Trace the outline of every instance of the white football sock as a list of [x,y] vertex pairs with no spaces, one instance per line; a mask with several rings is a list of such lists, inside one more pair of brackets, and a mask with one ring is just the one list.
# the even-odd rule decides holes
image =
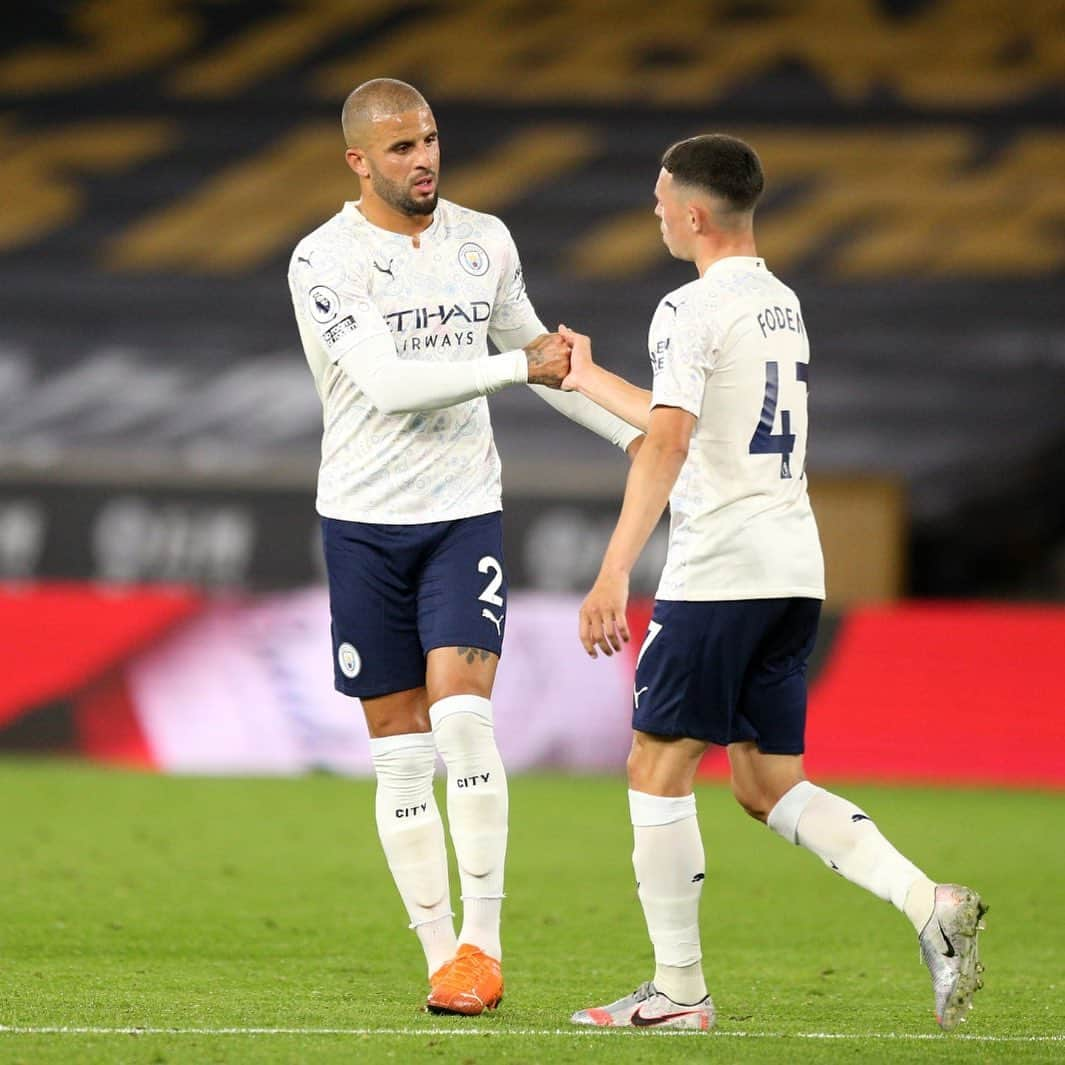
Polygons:
[[767,825],[782,837],[811,851],[847,879],[889,902],[906,915],[919,933],[932,913],[935,885],[887,840],[868,816],[852,803],[807,781],[801,781],[782,796],[768,816]]
[[431,705],[429,712],[437,748],[447,768],[447,806],[449,826],[459,868],[463,905],[463,922],[459,942],[473,944],[494,958],[501,959],[500,924],[508,827],[508,791],[505,771],[495,743],[491,701],[475,695],[450,696]]
[[451,912],[447,857],[442,822],[433,791],[436,747],[431,733],[370,738],[370,749],[377,779],[375,808],[378,831],[388,864],[415,931],[424,950],[429,976],[454,956],[457,945]]
[[656,960],[655,987],[676,1003],[695,1004],[708,994],[701,963],[702,958],[699,924],[699,905],[705,872],[705,856],[697,819],[694,793],[683,797],[661,797],[629,789],[628,793],[634,833],[633,863],[639,896]]

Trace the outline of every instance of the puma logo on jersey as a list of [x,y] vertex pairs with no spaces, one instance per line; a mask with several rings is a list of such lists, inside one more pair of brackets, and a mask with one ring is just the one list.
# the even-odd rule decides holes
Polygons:
[[392,265],[395,259],[389,259],[387,265],[383,267],[374,259],[373,264],[374,268],[380,272],[389,276],[395,281],[395,277],[392,269]]
[[482,617],[493,622],[497,630],[497,635],[501,636],[501,627],[504,619],[503,615],[497,618],[491,611],[486,608],[482,609]]
[[645,686],[637,690],[634,685],[634,698],[635,708],[638,709],[640,697],[643,693],[647,691],[649,686]]

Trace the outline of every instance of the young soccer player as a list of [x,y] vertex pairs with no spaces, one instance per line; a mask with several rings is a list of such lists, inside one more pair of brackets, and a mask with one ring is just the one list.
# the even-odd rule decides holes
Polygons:
[[976,936],[985,907],[974,890],[954,884],[936,884],[891,845],[864,810],[805,779],[803,769],[807,659],[814,644],[824,589],[822,552],[805,479],[810,348],[799,300],[757,257],[752,218],[764,182],[755,150],[739,139],[715,134],[683,140],[666,151],[655,189],[662,238],[673,257],[693,262],[699,277],[663,298],[651,322],[649,344],[654,383],[649,393],[594,365],[588,338],[560,328],[573,345],[572,370],[562,387],[576,389],[648,432],[629,474],[621,513],[597,579],[580,612],[580,637],[589,655],[616,653],[629,636],[625,615],[630,571],[667,505],[671,512],[668,554],[646,640],[639,654],[634,691],[633,742],[628,767],[636,881],[657,963],[654,978],[614,1003],[578,1011],[571,1020],[586,1025],[709,1029],[716,1019],[702,970],[698,909],[705,874],[693,786],[697,767],[709,743],[727,745],[734,795],[747,812],[788,841],[816,853],[830,868],[902,910],[918,934],[922,956],[931,974],[937,1022],[948,1031],[963,1019],[980,984]]

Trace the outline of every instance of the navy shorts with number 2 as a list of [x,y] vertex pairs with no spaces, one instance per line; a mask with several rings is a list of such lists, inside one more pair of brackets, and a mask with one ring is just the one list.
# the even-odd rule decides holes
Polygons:
[[764,754],[798,754],[803,752],[807,699],[806,668],[816,635],[822,601],[806,597],[731,601],[656,601],[649,630],[638,658],[634,690],[633,728],[650,734],[706,740],[720,745],[753,740]]
[[449,521],[407,525],[352,522],[323,517],[321,521],[330,600],[335,687],[346,695],[368,698],[414,688],[425,684],[425,656],[431,649],[450,646],[475,647],[500,655],[505,626],[507,584],[503,567],[501,513],[492,513]]

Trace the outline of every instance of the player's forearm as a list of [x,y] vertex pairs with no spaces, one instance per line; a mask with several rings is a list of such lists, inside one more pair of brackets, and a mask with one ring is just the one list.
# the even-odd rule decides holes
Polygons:
[[527,355],[521,350],[505,352],[499,355],[458,363],[399,359],[382,351],[370,351],[367,346],[360,346],[340,359],[338,364],[381,413],[394,414],[442,408],[490,394],[508,385],[526,382],[528,371]]
[[531,389],[553,408],[576,423],[604,438],[623,450],[628,450],[634,439],[640,435],[641,430],[577,392],[565,392],[536,385],[529,385]]
[[662,516],[687,454],[687,449],[664,441],[647,438],[643,442],[629,471],[621,513],[603,560],[601,571],[629,574]]
[[581,374],[576,383],[580,394],[624,421],[646,432],[649,422],[651,392],[641,388],[596,364],[588,367]]
[[[530,386],[544,401],[572,420],[614,444],[631,455],[630,447],[641,431],[645,431],[650,395],[617,377],[617,381],[642,395],[643,410],[636,404],[632,404],[632,417],[611,408],[593,397],[582,395],[579,390],[562,392],[534,385]],[[490,334],[497,347],[524,347],[546,331],[546,326],[534,315],[530,315],[526,321],[510,329],[493,329]]]

